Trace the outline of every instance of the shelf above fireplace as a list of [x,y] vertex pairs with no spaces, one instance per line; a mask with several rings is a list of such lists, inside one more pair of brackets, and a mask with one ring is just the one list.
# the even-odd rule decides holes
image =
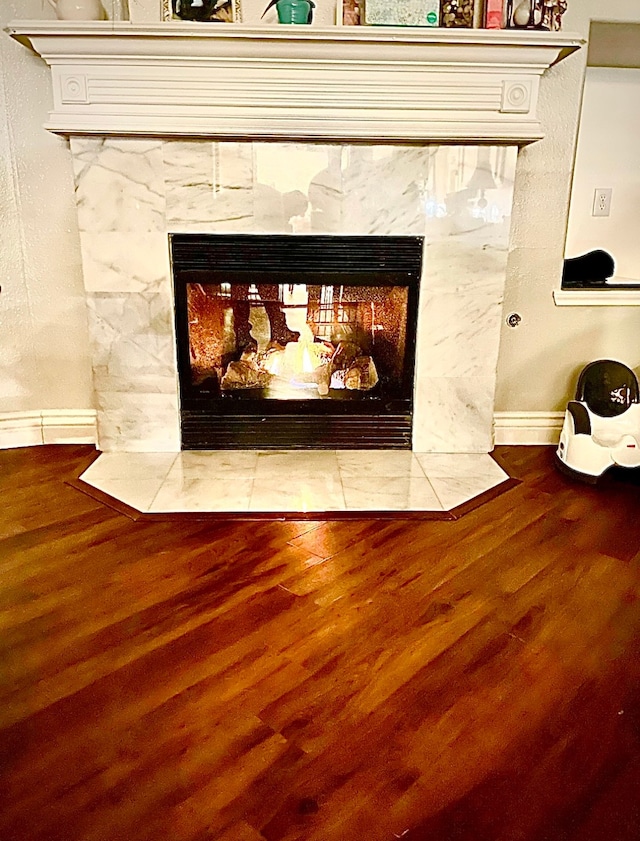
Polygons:
[[136,25],[125,22],[14,21],[7,32],[39,54],[51,66],[54,104],[45,128],[63,135],[139,136],[146,135],[256,139],[288,138],[338,140],[528,143],[544,136],[536,111],[540,76],[553,64],[578,49],[584,43],[578,36],[562,33],[375,27],[260,27],[174,23]]

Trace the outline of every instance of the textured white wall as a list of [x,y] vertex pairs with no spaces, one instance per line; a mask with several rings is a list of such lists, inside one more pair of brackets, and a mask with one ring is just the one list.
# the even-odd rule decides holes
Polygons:
[[[514,329],[503,324],[498,372],[497,412],[555,411],[563,409],[572,394],[579,371],[589,361],[602,357],[618,358],[636,368],[640,367],[640,337],[637,308],[599,307],[555,307],[551,292],[560,285],[577,133],[586,60],[586,48],[551,69],[542,80],[539,109],[546,136],[544,140],[522,149],[518,162],[504,315],[514,311],[522,314],[523,322]],[[588,36],[590,19],[618,21],[640,21],[640,3],[636,0],[569,0],[569,9],[563,20],[565,30]]]
[[[615,257],[617,277],[640,280],[640,237],[638,233],[640,216],[640,69],[588,67],[586,76],[575,169],[572,188],[566,248],[566,256],[574,257],[597,248],[605,249]],[[613,188],[613,196],[610,215],[606,217],[592,216],[594,190],[604,187]]]
[[[74,199],[71,158],[67,143],[42,129],[51,100],[49,71],[43,61],[0,31],[0,217],[2,221],[0,233],[0,412],[46,409],[91,408],[91,388],[86,315]],[[0,7],[0,29],[14,18],[53,18],[53,12],[44,0],[5,0]]]

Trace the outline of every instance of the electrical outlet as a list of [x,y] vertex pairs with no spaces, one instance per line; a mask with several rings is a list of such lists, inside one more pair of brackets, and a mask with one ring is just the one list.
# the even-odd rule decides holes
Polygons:
[[597,188],[594,192],[594,198],[593,203],[592,216],[597,217],[606,217],[610,215],[612,192],[612,188]]

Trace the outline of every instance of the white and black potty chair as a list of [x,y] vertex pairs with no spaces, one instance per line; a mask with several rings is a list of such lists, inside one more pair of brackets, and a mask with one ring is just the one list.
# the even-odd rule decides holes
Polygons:
[[576,399],[568,403],[556,457],[557,465],[562,472],[575,478],[594,484],[610,467],[640,468],[640,402],[638,381],[634,372],[624,364],[613,360],[599,360],[588,364],[580,374],[576,391]]

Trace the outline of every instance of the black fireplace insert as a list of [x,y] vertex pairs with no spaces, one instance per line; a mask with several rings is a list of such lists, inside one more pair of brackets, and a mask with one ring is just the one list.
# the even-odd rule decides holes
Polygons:
[[423,246],[421,237],[297,235],[230,235],[174,234],[170,236],[176,308],[176,327],[183,449],[312,448],[410,448],[417,310]]

